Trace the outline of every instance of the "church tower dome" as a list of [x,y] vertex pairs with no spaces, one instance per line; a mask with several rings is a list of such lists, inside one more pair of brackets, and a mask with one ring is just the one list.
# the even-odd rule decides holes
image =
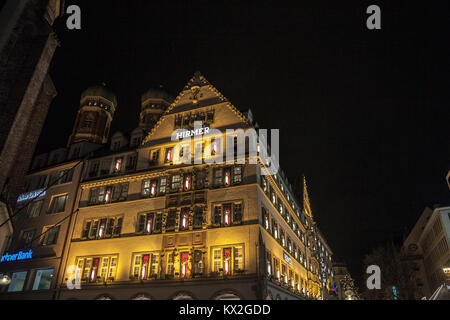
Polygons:
[[139,121],[139,127],[143,129],[148,132],[152,129],[162,114],[173,101],[174,99],[167,92],[163,90],[161,85],[160,89],[151,88],[141,96],[141,109]]
[[105,84],[100,85],[95,85],[88,88],[81,93],[80,104],[72,134],[69,139],[68,145],[81,141],[85,141],[93,143],[104,144],[108,141],[110,127],[117,105],[117,100],[115,94],[106,87]]

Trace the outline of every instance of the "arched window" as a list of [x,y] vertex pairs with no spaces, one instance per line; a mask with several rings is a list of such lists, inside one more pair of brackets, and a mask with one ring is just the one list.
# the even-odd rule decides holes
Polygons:
[[144,294],[139,294],[137,295],[130,300],[151,300],[151,298]]
[[174,296],[172,300],[194,300],[194,298],[190,295],[187,293],[181,293],[177,294],[175,297]]

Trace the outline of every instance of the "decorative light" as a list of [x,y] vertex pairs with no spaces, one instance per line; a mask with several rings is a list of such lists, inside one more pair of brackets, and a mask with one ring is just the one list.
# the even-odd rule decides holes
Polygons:
[[11,283],[11,278],[6,274],[4,274],[0,279],[0,285],[4,286],[9,285],[10,281]]

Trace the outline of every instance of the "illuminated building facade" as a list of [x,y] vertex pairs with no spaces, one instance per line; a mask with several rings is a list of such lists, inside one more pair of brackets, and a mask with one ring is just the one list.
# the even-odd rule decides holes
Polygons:
[[[331,251],[314,221],[305,179],[303,179],[301,202],[297,201],[282,171],[270,176],[268,168],[259,158],[257,163],[240,163],[237,159],[250,158],[250,153],[237,151],[234,133],[225,133],[225,129],[250,129],[256,127],[250,112],[243,113],[238,110],[200,74],[196,73],[174,100],[157,90],[151,90],[143,96],[139,126],[129,137],[119,132],[112,135],[110,142],[85,160],[63,256],[61,271],[55,280],[55,299],[322,299],[331,275]],[[227,147],[228,142],[236,152],[232,162],[210,163],[206,161],[220,155]],[[205,160],[199,163],[177,163],[177,159],[189,153],[196,155],[198,150]],[[176,128],[191,132],[194,139],[180,141],[172,141],[171,136]],[[217,135],[206,140],[200,133],[220,129],[223,140]],[[195,129],[194,121],[201,121],[201,129]],[[78,276],[80,289],[76,287]]]

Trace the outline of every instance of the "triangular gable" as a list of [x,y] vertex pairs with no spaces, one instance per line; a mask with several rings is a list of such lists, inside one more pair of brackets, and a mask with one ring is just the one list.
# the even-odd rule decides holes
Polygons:
[[234,114],[238,117],[238,121],[240,121],[247,126],[251,125],[246,116],[235,107],[213,86],[212,86],[200,72],[196,72],[176,98],[173,103],[169,106],[147,136],[143,141],[142,145],[146,144],[152,139],[159,127],[169,119],[170,115],[181,112],[186,112],[200,108],[222,104],[222,106],[226,106]]

